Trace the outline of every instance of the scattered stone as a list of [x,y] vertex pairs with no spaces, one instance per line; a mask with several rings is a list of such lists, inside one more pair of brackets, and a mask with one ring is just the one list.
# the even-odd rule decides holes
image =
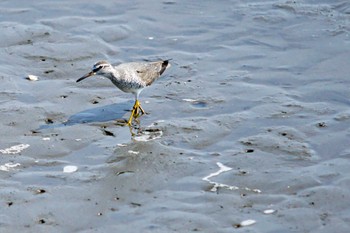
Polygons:
[[37,222],[40,224],[45,224],[47,222],[43,219],[41,219]]
[[119,171],[121,172],[116,172],[116,176],[118,176],[125,173],[133,173],[133,171]]
[[239,173],[239,175],[246,175],[250,173],[248,171],[240,170]]
[[98,104],[100,102],[98,101],[94,99],[94,100],[89,101],[93,104]]
[[112,136],[115,137],[114,133],[105,129],[101,129],[104,135],[108,136]]
[[46,190],[42,189],[38,189],[34,192],[36,192],[36,194],[41,194],[46,193]]
[[327,127],[327,124],[324,122],[320,122],[316,125],[321,128]]
[[142,205],[139,203],[131,202],[130,204],[133,206],[137,207],[141,207]]
[[46,118],[48,119],[45,119],[46,124],[52,124],[55,122],[50,118]]
[[48,70],[43,72],[46,74],[48,74],[54,72],[54,70]]

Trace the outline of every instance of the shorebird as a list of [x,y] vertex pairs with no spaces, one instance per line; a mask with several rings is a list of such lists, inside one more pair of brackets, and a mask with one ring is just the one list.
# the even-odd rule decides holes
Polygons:
[[149,86],[163,74],[166,69],[170,67],[169,60],[159,60],[161,61],[149,62],[132,62],[120,64],[116,66],[112,66],[109,62],[105,61],[100,61],[94,64],[91,72],[88,73],[77,80],[76,82],[79,82],[87,78],[92,76],[97,75],[103,76],[111,80],[114,85],[124,92],[134,94],[135,98],[135,102],[133,107],[131,111],[131,115],[126,123],[127,125],[131,126],[133,120],[140,116],[139,111],[140,110],[142,115],[146,113],[142,107],[138,99],[140,94],[143,89]]

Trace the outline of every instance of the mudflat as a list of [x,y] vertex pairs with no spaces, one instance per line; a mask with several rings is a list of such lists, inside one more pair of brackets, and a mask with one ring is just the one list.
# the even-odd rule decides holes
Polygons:
[[[0,232],[253,232],[348,232],[350,215],[349,80],[350,41],[349,28],[350,3],[343,1],[137,1],[130,2],[112,1],[91,2],[83,1],[15,1],[0,1],[0,64],[1,128],[0,155]],[[89,70],[96,61],[105,60],[114,63],[170,58],[172,66],[163,77],[142,92],[140,98],[143,108],[150,114],[140,117],[139,125],[131,130],[116,124],[116,119],[127,118],[134,101],[133,96],[120,91],[107,79],[95,77],[78,84],[74,82]]]

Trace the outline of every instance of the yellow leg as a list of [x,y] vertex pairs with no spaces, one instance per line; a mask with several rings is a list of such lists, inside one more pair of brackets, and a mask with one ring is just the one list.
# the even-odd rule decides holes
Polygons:
[[139,108],[141,111],[142,115],[146,113],[144,110],[141,106],[141,104],[139,104]]
[[135,103],[131,112],[131,114],[127,122],[127,125],[131,126],[132,122],[133,119],[136,114],[137,109],[136,100]]
[[[135,109],[135,111],[133,117],[136,118],[142,115],[146,113],[145,112],[143,108],[141,106],[140,102],[137,100],[136,99],[133,109]],[[139,110],[141,111],[141,115],[140,115]]]
[[140,102],[137,99],[134,104],[133,109],[132,108],[131,114],[127,122],[127,125],[131,126],[133,118],[134,119],[135,117],[135,119],[139,117],[140,116],[138,111],[140,110],[142,114],[141,115],[145,114],[145,112],[141,106]]

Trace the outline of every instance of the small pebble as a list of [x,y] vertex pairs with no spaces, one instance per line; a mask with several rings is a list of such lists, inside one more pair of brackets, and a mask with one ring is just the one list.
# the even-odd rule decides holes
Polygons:
[[320,122],[316,125],[321,128],[322,128],[327,126],[328,125],[324,122]]
[[46,190],[42,189],[38,189],[35,191],[37,194],[41,194],[46,193]]
[[54,72],[54,70],[48,70],[43,73],[48,74]]
[[104,135],[108,136],[112,136],[115,137],[114,133],[105,129],[101,129]]
[[52,124],[55,122],[50,118],[46,118],[48,119],[45,119],[46,124]]
[[38,222],[41,224],[45,224],[47,222],[43,219],[40,219]]

